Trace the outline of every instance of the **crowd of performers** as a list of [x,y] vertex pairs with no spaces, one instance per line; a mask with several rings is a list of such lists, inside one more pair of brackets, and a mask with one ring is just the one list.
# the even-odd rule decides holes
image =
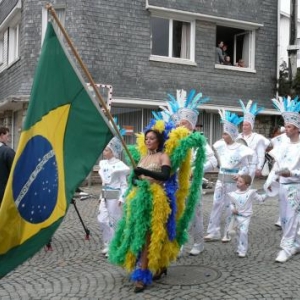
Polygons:
[[[128,147],[135,165],[130,168],[118,158],[122,150],[122,143],[115,137],[110,141],[103,153],[104,159],[99,162],[102,188],[98,219],[100,223],[104,247],[102,253],[106,255],[111,263],[122,266],[129,272],[134,283],[134,292],[141,292],[153,281],[167,274],[167,267],[180,256],[184,245],[190,237],[194,243],[189,255],[198,255],[204,250],[204,242],[220,240],[225,243],[230,242],[234,231],[236,235],[236,252],[239,257],[246,257],[248,248],[248,230],[252,213],[252,201],[262,202],[269,196],[279,195],[280,219],[282,230],[281,249],[275,261],[283,263],[300,251],[300,241],[298,233],[300,202],[300,142],[299,138],[300,122],[300,100],[287,98],[271,99],[275,106],[280,112],[284,120],[285,133],[271,140],[253,131],[256,115],[264,109],[250,99],[246,105],[240,101],[244,117],[239,117],[234,113],[224,110],[219,111],[223,128],[222,139],[209,146],[204,136],[195,130],[201,104],[210,100],[192,89],[188,94],[183,90],[178,90],[176,96],[168,95],[169,99],[167,107],[163,107],[161,112],[153,113],[154,117],[142,133],[137,134],[137,143]],[[206,235],[204,235],[201,189],[204,173],[215,169],[219,170],[213,197],[213,204]],[[273,149],[269,152],[275,163],[264,185],[265,193],[259,194],[252,187],[254,176],[261,176],[266,150],[272,142]],[[225,212],[225,225],[221,235],[221,216]],[[242,122],[242,134],[237,128]]]

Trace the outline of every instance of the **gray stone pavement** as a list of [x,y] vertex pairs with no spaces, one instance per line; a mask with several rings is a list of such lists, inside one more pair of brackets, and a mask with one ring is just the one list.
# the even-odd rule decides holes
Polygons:
[[[77,201],[77,206],[84,221],[91,232],[90,240],[85,240],[85,234],[72,204],[63,223],[55,234],[52,241],[53,251],[47,252],[43,249],[32,258],[0,280],[0,300],[17,299],[73,299],[221,299],[300,299],[300,254],[284,264],[279,264],[275,262],[276,255],[279,250],[280,237],[281,233],[274,225],[278,215],[278,201],[274,198],[267,199],[263,205],[254,204],[254,213],[250,227],[248,257],[239,259],[235,253],[234,243],[223,244],[219,242],[205,243],[205,251],[198,256],[192,257],[188,255],[191,245],[190,243],[185,246],[183,256],[169,268],[168,275],[151,285],[141,294],[133,294],[133,286],[124,270],[117,266],[111,265],[100,252],[102,245],[99,227],[96,219],[98,208],[98,197],[100,186],[96,185],[84,190],[96,196],[83,201]],[[206,228],[212,204],[212,194],[208,193],[203,196],[204,220]],[[256,180],[255,185],[259,188],[263,185],[263,180]]]

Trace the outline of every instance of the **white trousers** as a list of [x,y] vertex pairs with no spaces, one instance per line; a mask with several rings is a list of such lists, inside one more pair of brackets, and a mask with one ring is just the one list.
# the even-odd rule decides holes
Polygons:
[[204,242],[204,233],[203,218],[202,203],[202,199],[201,199],[199,204],[197,204],[196,208],[195,215],[191,224],[189,232],[194,244],[203,244]]
[[252,184],[253,182],[253,181],[255,178],[256,168],[256,164],[250,164],[249,169],[249,175],[250,175],[252,179]]
[[299,224],[300,199],[300,183],[295,184],[280,184],[279,196],[280,202],[280,214],[282,229],[282,237],[280,247],[284,250],[289,254],[294,247],[300,247],[300,236],[298,232]]
[[224,235],[226,235],[228,231],[228,227],[230,222],[231,217],[230,200],[226,193],[228,193],[236,190],[236,182],[230,183],[224,183],[219,180],[217,180],[214,193],[213,200],[213,205],[208,226],[207,233],[216,236],[220,236],[220,226],[223,209],[225,212],[225,222]]
[[119,207],[119,203],[118,199],[112,199],[106,200],[102,198],[100,203],[99,210],[100,212],[98,216],[98,220],[100,224],[100,231],[101,229],[103,243],[108,244],[109,244],[113,237],[118,222],[121,218],[122,214],[122,209],[120,205]]
[[231,217],[235,218],[236,234],[237,232],[236,238],[237,252],[240,254],[246,254],[248,249],[248,233],[251,217],[251,216],[244,217],[246,216],[244,216],[234,215]]

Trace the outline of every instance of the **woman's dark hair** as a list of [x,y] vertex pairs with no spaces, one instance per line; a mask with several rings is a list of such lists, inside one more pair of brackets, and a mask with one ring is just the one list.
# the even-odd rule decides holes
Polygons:
[[153,129],[150,129],[145,132],[145,139],[147,135],[147,134],[151,132],[153,132],[155,135],[158,141],[158,150],[161,151],[163,150],[164,142],[164,135],[158,131]]
[[271,138],[272,138],[280,134],[281,134],[281,127],[282,126],[278,125],[274,127],[273,127],[271,131]]

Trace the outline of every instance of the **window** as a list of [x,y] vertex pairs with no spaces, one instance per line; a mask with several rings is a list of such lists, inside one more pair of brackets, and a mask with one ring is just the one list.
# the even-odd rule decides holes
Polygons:
[[151,60],[156,60],[177,63],[185,63],[189,64],[194,62],[195,28],[195,22],[190,22],[172,19],[168,19],[160,17],[151,17]]
[[300,46],[300,38],[297,38],[297,44],[298,48],[297,55],[297,66],[299,66],[300,64],[300,50],[299,52]]
[[20,56],[20,31],[21,17],[22,1],[18,0],[9,14],[0,25],[0,72],[2,72],[19,60]]
[[4,63],[4,36],[2,35],[0,35],[0,65]]
[[13,27],[9,27],[8,34],[8,63],[9,65],[16,61],[19,57],[19,24],[18,24]]
[[20,45],[19,30],[20,26],[19,23],[14,23],[15,25],[10,26],[0,34],[0,72],[4,71],[7,68],[13,64],[19,59],[20,53]]
[[[42,37],[41,41],[43,42],[45,35],[48,21],[51,17],[51,14],[49,14],[47,9],[44,6],[42,9]],[[54,6],[55,11],[59,20],[64,27],[65,25],[65,7],[63,6]],[[56,30],[57,28],[58,35],[60,35],[61,37],[62,34],[55,21],[53,21],[53,23]]]
[[7,29],[2,33],[0,33],[0,72],[4,71],[8,66],[8,58],[7,60],[8,52],[8,29]]
[[[236,28],[227,27],[221,26],[217,26],[216,37],[216,54],[220,47],[224,58],[224,62],[217,61],[217,53],[216,56],[216,66],[219,64],[230,68],[232,65],[235,69],[240,68],[240,70],[255,70],[255,63],[254,65],[255,58],[255,30],[247,30]],[[223,47],[221,47],[221,42],[223,42]]]
[[203,132],[205,136],[208,140],[208,142],[211,146],[216,141],[222,138],[223,129],[223,125],[220,121],[220,117],[218,113],[210,112],[208,112],[201,110],[200,113],[198,120],[202,120],[199,122],[203,124]]

